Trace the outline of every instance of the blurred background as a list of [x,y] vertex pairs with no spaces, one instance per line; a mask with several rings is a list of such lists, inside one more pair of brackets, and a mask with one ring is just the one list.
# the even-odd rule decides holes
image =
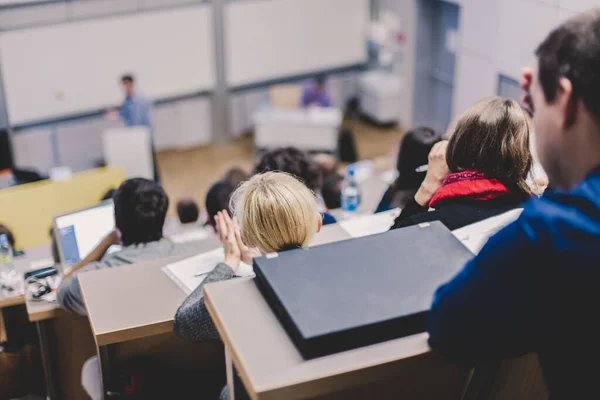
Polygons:
[[[478,98],[497,94],[517,99],[520,95],[517,81],[522,67],[533,63],[533,49],[545,33],[559,22],[594,5],[593,0],[470,0],[454,1],[418,0],[91,0],[50,1],[2,0],[0,4],[0,166],[2,187],[49,176],[59,179],[104,165],[125,167],[127,176],[149,174],[154,158],[161,182],[172,198],[189,197],[201,203],[210,184],[234,165],[250,170],[261,150],[288,144],[313,152],[327,152],[346,161],[340,150],[341,133],[346,133],[346,152],[353,147],[357,159],[373,159],[394,152],[404,130],[423,124],[443,133],[452,119]],[[138,116],[123,115],[127,96],[121,79],[125,74],[134,78],[134,92],[149,103],[148,122],[140,122]],[[302,102],[307,90],[314,90],[315,80],[321,81],[328,100],[329,111]],[[146,126],[155,157],[148,156],[148,144],[142,134],[118,135],[123,126]]]

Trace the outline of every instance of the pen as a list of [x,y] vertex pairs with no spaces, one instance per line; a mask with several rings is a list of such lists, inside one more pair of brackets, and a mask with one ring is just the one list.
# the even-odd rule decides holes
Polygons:
[[210,272],[199,272],[201,273],[197,273],[193,276],[195,277],[199,277],[203,275],[206,275]]
[[427,172],[428,170],[428,164],[424,164],[426,165],[422,165],[415,169],[415,172],[421,173],[422,172]]

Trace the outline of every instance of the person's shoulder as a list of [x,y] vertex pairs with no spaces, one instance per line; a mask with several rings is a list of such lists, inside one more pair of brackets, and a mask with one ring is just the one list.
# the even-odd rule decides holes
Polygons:
[[571,192],[550,192],[539,198],[535,197],[524,204],[524,209],[518,221],[528,231],[538,231],[546,232],[549,236],[566,235],[575,232],[588,232],[596,235],[600,234],[600,193],[591,192],[585,187],[579,187]]

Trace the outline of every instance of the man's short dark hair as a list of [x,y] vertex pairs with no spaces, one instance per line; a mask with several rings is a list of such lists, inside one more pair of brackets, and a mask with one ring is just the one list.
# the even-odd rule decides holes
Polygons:
[[255,169],[255,173],[262,173],[270,171],[279,171],[288,173],[294,176],[304,183],[308,188],[318,193],[322,186],[322,172],[319,166],[312,159],[308,154],[294,147],[286,147],[272,150],[265,153],[261,158]]
[[129,74],[124,74],[123,76],[122,74],[121,81],[124,82],[134,83],[134,79],[133,75]]
[[581,99],[587,108],[599,123],[600,121],[600,8],[592,11],[575,16],[551,32],[536,50],[536,54],[538,58],[538,75],[547,103],[553,103],[555,99],[559,80],[563,76],[570,80],[573,87],[573,96]]
[[113,198],[115,211],[115,223],[121,234],[121,239],[124,246],[146,243],[160,240],[163,235],[163,227],[169,203],[168,196],[159,184],[150,180],[141,178],[135,178],[124,181],[116,192]]
[[231,182],[227,181],[217,181],[207,192],[205,204],[207,213],[209,218],[208,222],[214,229],[216,226],[215,217],[217,213],[223,210],[229,210],[229,200],[235,188]]
[[179,220],[183,224],[193,223],[197,221],[199,217],[199,208],[195,201],[191,199],[182,199],[177,204],[177,212]]

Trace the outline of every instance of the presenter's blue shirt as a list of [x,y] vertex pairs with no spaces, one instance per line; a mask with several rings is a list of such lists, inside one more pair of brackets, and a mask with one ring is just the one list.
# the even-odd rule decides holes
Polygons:
[[478,255],[468,263],[458,275],[437,290],[429,317],[430,345],[458,364],[475,365],[532,353],[538,355],[552,399],[569,399],[600,398],[600,387],[596,384],[600,373],[600,223],[600,168],[598,168],[571,192],[548,192],[541,198],[533,198],[525,204],[523,213],[517,220],[491,238]]
[[321,107],[331,107],[332,103],[327,89],[319,90],[316,84],[312,83],[304,87],[301,101],[301,105],[303,108],[315,105]]
[[135,94],[132,96],[127,96],[120,110],[120,115],[126,126],[145,126],[151,129],[151,120],[150,116],[151,110],[151,103],[143,94]]

